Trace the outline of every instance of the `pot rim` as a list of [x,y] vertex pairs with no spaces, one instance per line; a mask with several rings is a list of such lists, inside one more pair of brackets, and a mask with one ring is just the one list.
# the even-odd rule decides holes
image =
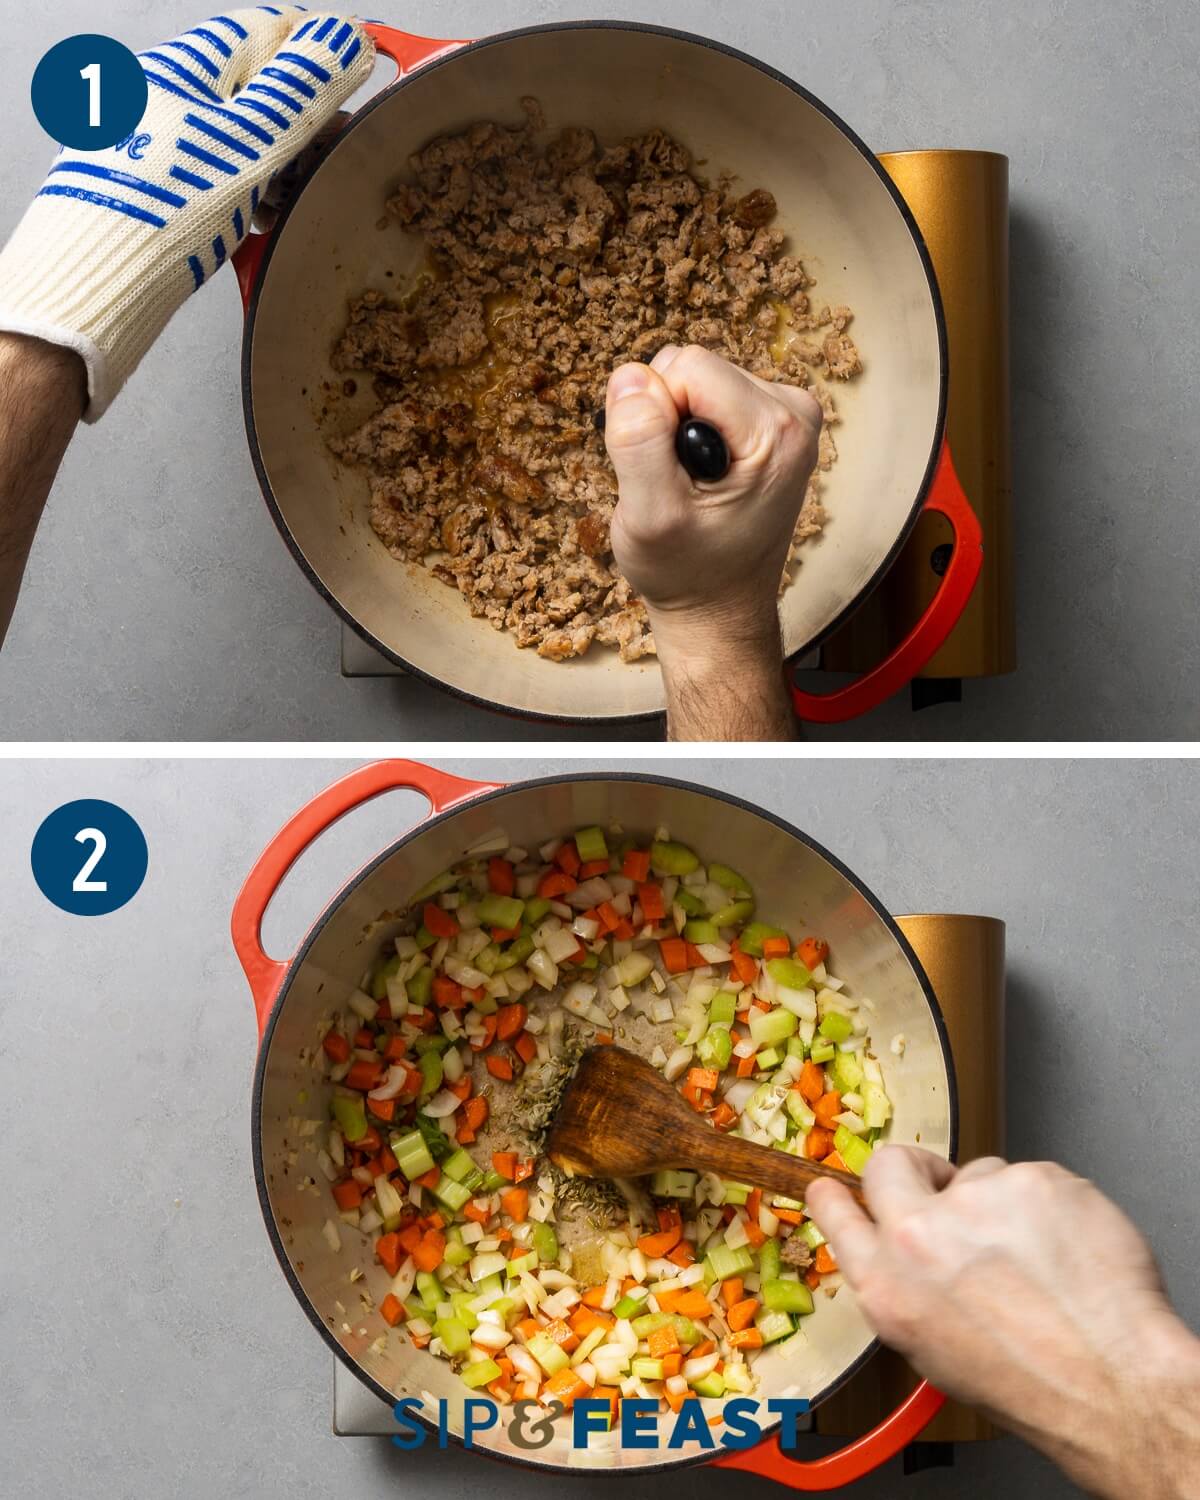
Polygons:
[[414,81],[461,58],[463,53],[526,37],[563,31],[618,30],[665,36],[704,47],[750,65],[795,93],[832,123],[869,164],[897,207],[918,253],[929,290],[937,333],[939,372],[938,405],[929,456],[910,511],[889,551],[857,594],[830,623],[786,659],[788,668],[836,633],[887,574],[915,526],[929,492],[945,432],[948,383],[948,342],[943,304],[933,264],[921,230],[894,182],[862,138],[834,111],[802,85],[764,61],[722,42],[677,28],[641,22],[613,20],[579,20],[518,28],[470,41],[396,79],[365,104],[312,163],[274,225],[248,302],[243,328],[241,378],[244,425],[254,470],[265,502],[280,535],[311,585],[335,612],[367,645],[409,674],[472,705],[506,717],[534,723],[616,727],[662,720],[666,710],[619,714],[572,715],[513,708],[451,684],[415,664],[380,640],[328,589],[296,541],[275,496],[258,441],[251,385],[252,351],[260,297],[279,241],[292,211],[331,152],[365,118]]
[[[522,780],[470,798],[416,824],[374,857],[335,893],[309,929],[290,961],[274,998],[257,1052],[251,1103],[252,1150],[256,1192],[270,1241],[286,1280],[308,1318],[341,1363],[390,1409],[396,1398],[347,1353],[320,1316],[293,1269],[272,1210],[263,1159],[262,1106],[266,1067],[274,1030],[292,984],[314,944],[345,900],[401,849],[443,821],[468,808],[518,792],[589,781],[634,782],[702,794],[769,821],[823,858],[859,892],[898,944],[922,990],[932,1016],[946,1070],[949,1120],[948,1161],[957,1160],[959,1121],[957,1079],[947,1030],[938,999],[919,959],[898,924],[873,893],[836,855],[785,819],[737,795],[678,778],[628,771],[592,771]],[[577,1478],[580,1471],[568,1465],[541,1463],[467,1445],[454,1433],[446,1435],[458,1447],[516,1467]],[[623,1470],[587,1470],[588,1474],[653,1474],[709,1462],[720,1455],[720,1449]],[[813,1410],[845,1384],[875,1352],[880,1342],[876,1339],[810,1402]],[[429,1433],[439,1437],[437,1425],[422,1414],[415,1417]],[[762,1442],[767,1442],[782,1424],[777,1422],[763,1428]]]

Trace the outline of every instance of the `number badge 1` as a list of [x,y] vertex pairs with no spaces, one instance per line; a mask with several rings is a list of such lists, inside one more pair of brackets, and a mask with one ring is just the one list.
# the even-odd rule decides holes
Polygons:
[[148,867],[148,847],[140,826],[124,809],[103,800],[83,799],[60,806],[45,818],[34,837],[31,853],[32,872],[39,889],[57,908],[77,916],[101,916],[115,911],[132,899],[143,883]]

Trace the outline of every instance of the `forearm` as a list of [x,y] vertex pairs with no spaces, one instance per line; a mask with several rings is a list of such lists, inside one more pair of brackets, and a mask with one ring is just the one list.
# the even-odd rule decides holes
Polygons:
[[83,364],[73,352],[19,335],[0,334],[0,643],[6,634],[39,520],[60,462],[83,410],[87,386]]
[[668,709],[668,739],[675,741],[788,741],[798,737],[798,729],[786,689],[778,617],[774,610],[751,625],[722,629],[718,622],[700,622],[651,612],[655,641],[665,684]]

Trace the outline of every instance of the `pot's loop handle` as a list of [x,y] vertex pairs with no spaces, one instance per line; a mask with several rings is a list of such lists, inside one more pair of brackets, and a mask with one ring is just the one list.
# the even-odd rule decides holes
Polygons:
[[[424,63],[466,45],[465,41],[428,38],[412,35],[377,22],[367,22],[363,28],[374,40],[378,53],[396,62],[399,76],[403,77]],[[244,309],[248,307],[273,232],[249,234],[231,258],[236,273]]]
[[910,682],[942,646],[963,613],[980,574],[983,558],[982,527],[955,473],[948,442],[943,442],[924,510],[941,513],[950,521],[955,536],[950,560],[936,594],[912,630],[879,665],[842,689],[824,695],[802,691],[793,683],[791,688],[795,712],[801,720],[816,723],[841,723],[861,715],[883,703]]
[[834,1453],[815,1461],[798,1461],[783,1451],[778,1441],[764,1441],[749,1449],[733,1451],[713,1460],[716,1465],[748,1471],[802,1492],[828,1491],[848,1485],[870,1473],[899,1453],[925,1429],[945,1403],[944,1395],[923,1379],[900,1406],[873,1429]]
[[231,928],[234,947],[251,989],[260,1039],[290,962],[270,958],[262,947],[261,924],[267,908],[286,873],[315,839],[345,814],[383,792],[405,788],[419,791],[428,799],[432,814],[438,814],[482,793],[498,789],[503,783],[479,782],[461,778],[417,762],[400,759],[373,763],[355,770],[322,791],[286,823],[265,848],[244,883],[233,908]]

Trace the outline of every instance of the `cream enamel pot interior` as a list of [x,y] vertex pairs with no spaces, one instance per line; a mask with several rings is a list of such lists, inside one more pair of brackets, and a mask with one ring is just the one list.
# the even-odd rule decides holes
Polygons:
[[[950,516],[957,540],[950,568],[922,622],[886,663],[848,689],[823,697],[796,693],[801,717],[832,722],[861,713],[904,685],[945,639],[970,595],[981,562],[978,529],[942,443],[946,379],[944,327],[936,283],[921,236],[891,180],[863,143],[818,100],[762,63],[700,38],[627,23],[579,23],[511,33],[468,45],[421,39],[372,25],[378,47],[398,62],[402,77],[356,114],[314,169],[270,236],[252,236],[236,257],[248,314],[243,349],[243,395],[248,437],[260,483],[281,533],[311,582],[362,637],[400,665],[475,702],[522,715],[566,721],[611,721],[652,716],[664,708],[661,674],[653,659],[626,665],[607,647],[565,664],[550,663],[470,615],[463,597],[420,567],[394,561],[368,527],[366,478],[332,459],[316,415],[325,381],[342,391],[328,361],[352,296],[369,287],[393,295],[424,261],[419,241],[381,223],[385,201],[414,152],[435,136],[483,119],[517,120],[523,94],[539,98],[551,128],[585,122],[607,141],[661,126],[686,143],[711,177],[728,170],[746,187],[768,185],[816,283],[815,297],[852,306],[867,374],[840,390],[839,458],[823,491],[831,519],[824,536],[804,548],[800,579],[782,597],[784,636],[789,655],[811,647],[840,623],[883,574],[925,504]],[[355,396],[337,401],[333,425],[346,431],[375,404],[365,379]]]
[[[953,1068],[939,1009],[919,962],[882,905],[838,861],[797,830],[744,802],[687,783],[631,774],[574,775],[501,787],[462,780],[413,762],[391,760],[357,769],[317,797],[284,827],[260,857],[237,900],[232,921],[235,946],[253,991],[261,1038],[252,1113],[255,1170],[264,1219],[283,1270],[302,1305],[336,1355],[379,1396],[389,1402],[427,1392],[450,1403],[452,1431],[460,1437],[464,1387],[447,1364],[392,1335],[381,1353],[373,1348],[383,1322],[359,1313],[347,1274],[372,1257],[349,1231],[335,1255],[321,1234],[332,1207],[315,1161],[316,1144],[298,1134],[296,1119],[328,1117],[323,1069],[314,1063],[319,1018],[340,1005],[399,922],[395,919],[420,885],[499,829],[518,846],[534,847],[559,832],[598,823],[648,833],[664,823],[674,836],[741,869],[753,883],[764,918],[825,935],[846,978],[878,1007],[872,1021],[895,1111],[890,1137],[954,1158],[957,1117]],[[261,948],[261,920],[274,892],[293,862],[326,827],[369,798],[400,786],[419,790],[428,798],[433,815],[392,843],[334,897],[289,961],[272,960]],[[806,1397],[815,1404],[836,1389],[870,1354],[874,1340],[850,1293],[843,1289],[806,1320],[807,1346],[789,1360],[769,1351],[759,1362],[764,1395]],[[798,1488],[825,1489],[858,1476],[910,1441],[941,1405],[941,1395],[923,1384],[882,1427],[834,1457],[808,1466],[783,1457],[773,1439],[718,1460],[772,1475]],[[566,1434],[536,1453],[518,1449],[502,1425],[476,1437],[482,1452],[543,1467],[571,1467]],[[625,1470],[703,1460],[707,1455],[694,1447],[668,1454],[663,1450],[618,1449],[615,1467]],[[364,1282],[378,1303],[387,1289],[386,1274],[372,1265]],[[899,1031],[908,1039],[903,1061],[891,1059],[887,1042]],[[320,1191],[303,1186],[315,1176]]]

